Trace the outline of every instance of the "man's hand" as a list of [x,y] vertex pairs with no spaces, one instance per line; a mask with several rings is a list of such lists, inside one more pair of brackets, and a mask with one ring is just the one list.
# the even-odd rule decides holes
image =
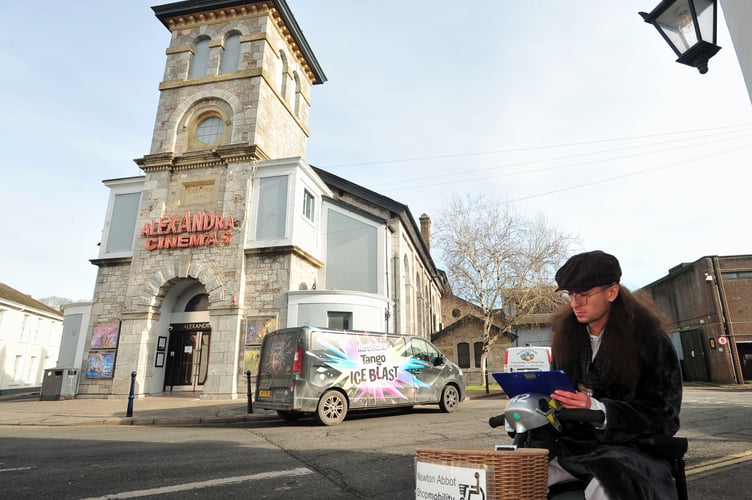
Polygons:
[[561,390],[555,390],[551,397],[560,403],[565,408],[578,408],[591,409],[591,399],[588,394],[581,392],[572,392]]

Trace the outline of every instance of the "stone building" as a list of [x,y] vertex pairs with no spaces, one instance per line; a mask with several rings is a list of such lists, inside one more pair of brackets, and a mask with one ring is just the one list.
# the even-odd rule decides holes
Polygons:
[[672,324],[674,337],[679,337],[675,342],[681,359],[685,379],[727,384],[732,383],[742,383],[752,380],[752,255],[731,256],[705,256],[694,262],[680,264],[669,270],[669,274],[644,287],[656,304],[668,317]]
[[[461,367],[468,385],[482,385],[486,382],[482,376],[481,357],[483,345],[483,332],[484,324],[482,311],[475,304],[455,296],[448,290],[441,301],[444,328],[432,336],[432,342]],[[492,326],[492,332],[496,339],[490,347],[487,359],[488,373],[503,371],[507,348],[531,345],[536,346],[550,346],[552,334],[550,326],[550,313],[524,315],[516,319],[511,331],[501,333],[505,326],[499,321]],[[494,380],[489,378],[489,384],[495,384]]]
[[260,341],[269,330],[290,326],[307,325],[417,334],[427,338],[440,328],[441,297],[445,286],[407,206],[307,164],[305,158],[312,87],[327,80],[285,0],[189,0],[153,7],[154,13],[171,34],[150,152],[135,160],[145,175],[104,181],[110,192],[100,252],[92,262],[98,267],[78,397],[118,397],[128,394],[132,376],[136,395],[188,390],[206,397],[233,397],[246,392],[245,371],[254,373]]

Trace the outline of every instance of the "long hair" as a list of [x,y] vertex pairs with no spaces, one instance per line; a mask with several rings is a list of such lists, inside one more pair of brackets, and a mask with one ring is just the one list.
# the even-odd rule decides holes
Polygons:
[[[643,361],[654,342],[651,342],[651,337],[668,335],[668,322],[665,316],[656,309],[650,296],[644,292],[631,293],[626,287],[619,285],[619,294],[612,304],[605,328],[606,333],[601,348],[609,358],[609,364],[614,371],[608,375],[618,384],[625,385],[637,378]],[[586,332],[585,325],[578,322],[570,306],[565,305],[552,315],[553,340],[552,345],[552,354],[557,366],[566,370],[570,369],[577,364],[582,346],[582,339]]]

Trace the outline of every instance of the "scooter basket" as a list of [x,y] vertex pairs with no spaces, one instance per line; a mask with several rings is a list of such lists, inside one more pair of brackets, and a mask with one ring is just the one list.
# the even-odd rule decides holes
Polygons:
[[[416,462],[422,462],[448,466],[472,468],[482,468],[486,470],[486,485],[485,500],[543,500],[547,499],[548,465],[548,449],[519,448],[515,450],[498,451],[483,449],[448,450],[444,449],[416,449]],[[469,500],[482,500],[480,495]]]

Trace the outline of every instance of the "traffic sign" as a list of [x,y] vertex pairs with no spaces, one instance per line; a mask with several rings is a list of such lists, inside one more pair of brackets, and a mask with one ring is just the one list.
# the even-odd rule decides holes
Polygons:
[[720,336],[718,339],[718,344],[722,346],[725,346],[728,342],[728,341],[727,337],[723,336]]

